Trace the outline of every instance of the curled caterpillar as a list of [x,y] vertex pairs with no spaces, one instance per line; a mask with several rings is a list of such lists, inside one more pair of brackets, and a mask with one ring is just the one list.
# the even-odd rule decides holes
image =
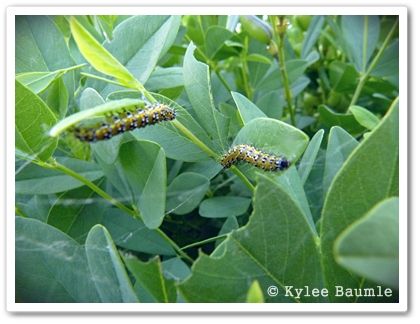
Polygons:
[[279,171],[287,169],[290,165],[292,163],[285,158],[277,156],[267,153],[261,151],[250,145],[242,144],[233,147],[224,155],[220,161],[224,168],[228,168],[230,167],[238,162],[243,161],[251,164],[260,169],[267,171]]
[[169,121],[176,118],[176,113],[174,109],[166,105],[158,103],[159,104],[147,105],[144,109],[140,108],[134,111],[128,111],[122,112],[117,115],[110,117],[108,122],[101,123],[95,127],[88,127],[76,126],[73,130],[75,137],[82,141],[91,142],[106,140],[111,138],[116,135],[139,128],[145,127],[148,125],[153,125],[165,121]]

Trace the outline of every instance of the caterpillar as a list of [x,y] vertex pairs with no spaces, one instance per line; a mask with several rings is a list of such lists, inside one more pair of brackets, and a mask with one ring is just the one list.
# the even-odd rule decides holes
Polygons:
[[153,125],[165,121],[169,121],[176,118],[176,113],[174,109],[164,104],[158,103],[153,105],[149,104],[144,108],[138,108],[134,111],[125,111],[111,117],[108,117],[108,121],[103,123],[98,124],[92,127],[77,126],[73,128],[73,135],[81,141],[92,142],[110,139],[116,135],[139,128],[145,127],[148,125]]
[[286,169],[290,166],[291,162],[285,158],[273,155],[259,150],[253,146],[244,144],[240,144],[233,147],[221,158],[220,162],[224,168],[228,168],[240,161],[246,162],[260,169],[267,171],[281,171]]

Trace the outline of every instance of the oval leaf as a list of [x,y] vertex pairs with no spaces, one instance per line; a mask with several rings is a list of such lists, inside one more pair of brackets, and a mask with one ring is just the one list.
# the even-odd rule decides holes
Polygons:
[[106,303],[119,302],[139,302],[135,293],[120,257],[111,237],[105,228],[101,225],[95,225],[90,231],[87,237],[85,247],[89,268],[101,301]]
[[335,243],[334,250],[335,258],[338,263],[351,271],[376,282],[398,289],[399,275],[399,262],[398,256],[399,252],[398,225],[398,198],[390,198],[381,202],[373,208],[363,217],[348,227],[337,239]]
[[117,168],[121,170],[120,176],[123,183],[128,184],[133,201],[137,206],[141,213],[142,219],[147,227],[151,229],[158,228],[162,222],[165,214],[166,190],[166,161],[164,152],[156,143],[145,141],[133,141],[124,144],[120,147],[119,156],[119,163]]
[[264,293],[269,287],[275,285],[279,292],[276,296],[265,295],[267,302],[293,302],[304,301],[308,302],[325,301],[324,297],[304,297],[298,298],[285,295],[285,286],[303,287],[307,286],[322,288],[324,284],[320,264],[320,257],[311,228],[306,218],[287,193],[280,188],[278,184],[267,176],[261,174],[258,180],[254,198],[254,211],[247,225],[229,235],[227,239],[216,249],[212,256],[201,255],[194,265],[192,275],[178,287],[188,302],[245,302],[250,285],[256,279]]
[[368,110],[362,107],[353,105],[349,107],[349,111],[353,114],[355,118],[359,123],[361,125],[370,130],[374,129],[379,123],[380,119],[375,115]]
[[184,215],[194,210],[199,204],[210,187],[210,182],[207,177],[197,173],[189,172],[184,172],[176,177],[168,187],[167,198],[167,209],[169,213],[173,213],[179,215]]
[[44,102],[35,94],[29,89],[16,80],[15,85],[15,144],[16,148],[27,154],[32,158],[38,158],[42,160],[48,159],[54,151],[57,145],[57,139],[48,138],[48,129],[57,122],[54,114]]
[[143,87],[128,70],[115,58],[79,23],[74,16],[70,20],[71,31],[80,51],[89,63],[98,71],[113,77],[122,84],[130,88],[139,89]]
[[[321,240],[323,255],[323,265],[325,272],[326,283],[330,290],[334,290],[335,284],[350,288],[359,288],[362,279],[351,274],[335,262],[333,256],[333,244],[338,235],[351,224],[365,215],[371,208],[384,199],[396,195],[398,191],[398,144],[398,109],[396,100],[377,128],[353,151],[336,176],[327,193],[324,205],[321,221]],[[355,298],[338,297],[332,296],[332,300],[339,301],[349,301]]]
[[204,200],[200,205],[199,214],[204,217],[213,218],[224,218],[228,217],[239,216],[243,214],[248,210],[251,201],[249,198],[229,196],[222,197],[215,197]]

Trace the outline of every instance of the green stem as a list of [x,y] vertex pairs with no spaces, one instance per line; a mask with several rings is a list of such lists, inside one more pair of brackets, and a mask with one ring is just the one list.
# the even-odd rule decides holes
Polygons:
[[254,192],[255,188],[245,175],[235,166],[231,166],[230,169],[234,174],[238,176],[251,191],[252,192]]
[[217,76],[221,82],[222,84],[226,89],[229,93],[229,95],[232,91],[232,90],[226,80],[221,74],[219,70],[218,71],[217,67],[214,67],[213,69],[215,72]]
[[[290,86],[286,65],[284,46],[285,30],[279,34],[278,32],[274,32],[274,39],[276,44],[278,48],[277,58],[279,63],[279,67],[280,73],[283,83],[284,90],[284,94],[286,99],[287,107],[289,112],[291,124],[296,127],[295,113],[293,104],[292,99],[292,92]],[[276,16],[270,16],[270,20],[274,31],[278,31],[278,24]]]
[[235,175],[234,175],[230,177],[221,183],[219,184],[213,189],[212,194],[221,188],[222,188],[227,184],[231,182],[238,177]]
[[136,89],[137,90],[142,93],[143,96],[151,103],[156,103],[157,101],[150,92],[147,91],[141,83],[138,83]]
[[370,74],[377,64],[382,55],[391,39],[392,36],[395,30],[398,25],[398,19],[394,24],[389,32],[380,48],[375,56],[371,62],[366,72],[362,73],[360,77],[359,82],[354,93],[350,103],[349,106],[355,105],[367,80]]
[[[39,161],[33,161],[42,167],[46,168],[60,171],[78,180],[91,189],[100,196],[114,205],[118,208],[124,211],[129,214],[135,218],[141,219],[140,213],[127,207],[112,197],[97,186],[89,180],[72,170],[61,164],[56,161],[52,161],[51,163],[47,163]],[[156,231],[165,241],[169,243],[180,256],[192,263],[195,261],[185,253],[181,249],[177,244],[160,229],[156,229]]]
[[136,218],[140,218],[139,214],[133,210],[127,207],[104,191],[92,182],[74,171],[61,164],[56,161],[51,162],[53,163],[38,162],[37,164],[43,167],[55,170],[60,171],[78,180],[98,194],[100,196],[118,208],[126,212]]
[[177,254],[184,258],[184,259],[188,261],[192,264],[194,261],[190,256],[183,251],[183,248],[181,248],[169,237],[160,229],[156,229],[156,230],[163,239],[173,247]]
[[172,124],[182,133],[188,138],[196,145],[211,157],[217,160],[218,160],[219,156],[217,153],[212,150],[204,143],[199,139],[191,132],[181,123],[177,120],[176,119],[172,121]]
[[181,250],[185,250],[190,248],[198,246],[215,241],[222,238],[225,238],[230,233],[225,233],[227,234],[223,234],[210,238],[197,242],[187,245],[181,248]]
[[284,43],[283,38],[279,38],[282,40],[279,45],[279,55],[278,55],[280,70],[283,79],[284,91],[285,95],[288,109],[290,116],[291,123],[294,127],[296,124],[295,117],[295,113],[292,100],[292,94],[289,82],[288,74],[287,74],[285,58],[284,47]]
[[106,78],[93,74],[88,73],[84,72],[81,72],[80,74],[89,78],[95,79],[106,82],[112,84],[124,87],[124,85],[116,81]]
[[241,54],[242,68],[241,70],[243,82],[244,84],[244,88],[248,99],[252,100],[253,94],[252,88],[250,86],[248,77],[249,73],[247,62],[248,50],[248,46],[249,42],[248,41],[248,37],[245,37],[244,44],[244,49]]

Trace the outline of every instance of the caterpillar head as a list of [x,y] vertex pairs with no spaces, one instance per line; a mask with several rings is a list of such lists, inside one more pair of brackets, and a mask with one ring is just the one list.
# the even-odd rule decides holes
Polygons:
[[279,158],[279,159],[275,161],[275,163],[276,169],[280,170],[284,170],[288,168],[289,168],[290,164],[292,164],[288,160],[283,158]]
[[173,109],[167,106],[163,106],[163,104],[160,108],[159,113],[162,119],[166,121],[174,120],[176,117],[176,111]]

